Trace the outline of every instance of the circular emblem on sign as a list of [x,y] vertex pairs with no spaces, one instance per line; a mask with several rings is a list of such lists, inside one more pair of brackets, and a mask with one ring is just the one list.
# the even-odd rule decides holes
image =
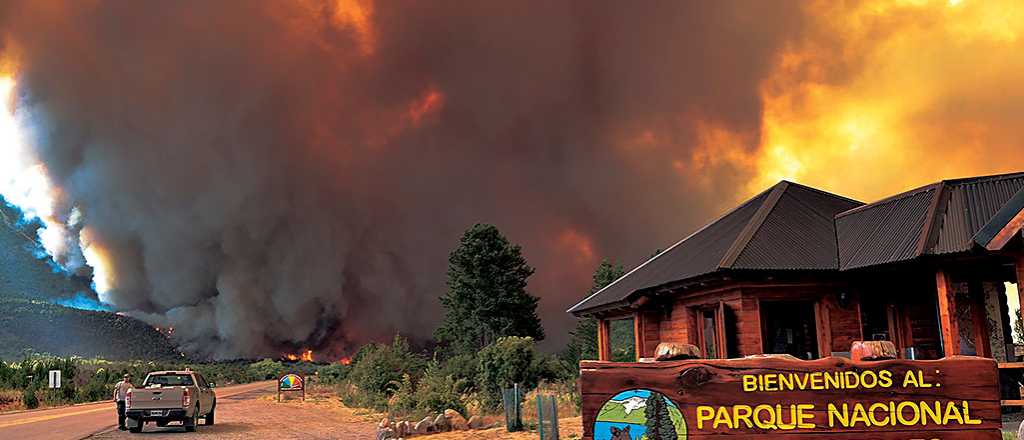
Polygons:
[[301,377],[295,374],[287,374],[280,379],[280,388],[283,390],[297,390],[302,389],[303,385]]
[[596,419],[594,430],[594,440],[686,440],[686,424],[681,412],[675,403],[662,394],[647,389],[636,389],[618,393],[602,406]]

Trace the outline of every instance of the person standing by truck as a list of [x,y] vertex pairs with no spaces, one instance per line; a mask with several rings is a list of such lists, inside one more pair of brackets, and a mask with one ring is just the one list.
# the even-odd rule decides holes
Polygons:
[[128,391],[133,388],[133,384],[130,381],[130,376],[126,373],[121,380],[114,387],[113,398],[116,404],[118,419],[118,430],[126,430],[125,420],[126,412],[126,399]]

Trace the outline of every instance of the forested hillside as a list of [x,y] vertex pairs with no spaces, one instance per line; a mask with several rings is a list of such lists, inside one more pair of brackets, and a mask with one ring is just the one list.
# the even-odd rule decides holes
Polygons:
[[44,353],[61,356],[97,357],[114,360],[142,359],[147,360],[165,360],[180,359],[181,356],[167,338],[150,326],[136,319],[107,312],[98,312],[75,309],[47,303],[42,301],[14,298],[0,298],[0,359],[13,360],[19,359],[27,352]]
[[0,358],[9,360],[21,358],[25,352],[45,353],[62,356],[102,357],[108,359],[140,359],[151,360],[180,358],[180,354],[162,334],[139,320],[107,312],[95,312],[60,306],[55,304],[78,296],[95,297],[85,279],[54,271],[46,259],[36,258],[34,241],[37,226],[20,222],[20,213],[5,204],[0,197]]

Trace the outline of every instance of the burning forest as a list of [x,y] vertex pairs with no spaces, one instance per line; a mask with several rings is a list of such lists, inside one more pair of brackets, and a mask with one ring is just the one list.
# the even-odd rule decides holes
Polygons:
[[867,199],[943,178],[1021,169],[1023,87],[1018,79],[1024,46],[1024,5],[1014,1],[714,2],[473,2],[467,4],[368,0],[203,2],[0,1],[0,197],[39,224],[38,250],[65,274],[91,280],[96,303],[162,328],[189,353],[212,358],[265,357],[343,361],[350,346],[395,335],[428,338],[438,323],[446,257],[463,229],[478,222],[495,223],[521,246],[536,271],[530,283],[552,344],[560,344],[574,322],[562,312],[586,290],[594,267],[605,257],[633,266],[659,246],[781,178]]

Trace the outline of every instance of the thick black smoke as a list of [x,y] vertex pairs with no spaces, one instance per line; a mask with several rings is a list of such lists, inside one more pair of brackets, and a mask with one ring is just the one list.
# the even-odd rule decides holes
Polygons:
[[443,2],[117,1],[37,2],[0,0],[1,56],[16,65],[20,108],[29,110],[38,123],[30,141],[63,194],[62,212],[79,207],[93,240],[109,252],[117,284],[110,297],[117,308],[158,323],[174,324],[187,349],[217,357],[265,355],[302,347],[345,349],[345,344],[387,337],[397,331],[413,337],[428,337],[438,320],[446,257],[463,230],[475,222],[494,223],[523,248],[537,272],[529,289],[542,298],[541,314],[553,343],[560,343],[572,321],[563,311],[587,291],[591,271],[602,256],[632,265],[735,200],[731,185],[745,180],[738,169],[715,167],[711,186],[694,184],[678,165],[691,163],[698,124],[710,122],[757,140],[761,110],[758,88],[780,46],[799,28],[800,10],[778,2],[603,2],[587,1]]

